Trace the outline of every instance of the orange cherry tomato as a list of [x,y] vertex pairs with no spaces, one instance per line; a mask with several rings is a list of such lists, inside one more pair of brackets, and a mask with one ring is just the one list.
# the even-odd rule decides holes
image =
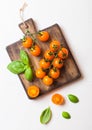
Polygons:
[[50,66],[50,62],[45,60],[46,59],[41,59],[39,63],[41,68],[46,69],[48,69]]
[[56,40],[53,40],[50,44],[50,50],[54,52],[56,52],[59,48],[60,50],[60,42]]
[[30,53],[34,56],[39,56],[41,52],[41,50],[39,46],[37,45],[33,45],[30,50]]
[[62,59],[66,59],[68,56],[68,50],[65,48],[61,48],[59,52],[58,53],[58,57],[60,57]]
[[40,68],[36,70],[36,77],[39,78],[44,78],[44,77],[46,74],[46,72],[44,71]]
[[54,58],[53,63],[52,61],[53,67],[59,68],[59,69],[63,67],[63,60],[62,60],[59,58]]
[[32,37],[26,36],[28,37],[24,37],[22,40],[22,44],[24,48],[31,48],[33,42],[31,38]]
[[57,93],[53,95],[51,100],[52,100],[53,103],[57,105],[60,105],[64,103],[64,98],[61,94],[57,94]]
[[49,39],[49,33],[46,31],[42,31],[37,33],[39,34],[37,36],[40,41],[45,42]]
[[49,70],[51,71],[49,73],[50,77],[54,78],[52,79],[57,79],[60,75],[60,70],[57,68],[53,68]]
[[53,52],[50,50],[46,50],[44,54],[44,57],[45,59],[50,61],[54,59],[54,57],[55,57]]
[[29,86],[27,90],[28,96],[32,98],[35,98],[39,95],[40,91],[39,87],[35,85],[31,85],[33,86]]
[[52,85],[53,81],[53,79],[47,75],[43,78],[43,83],[48,86]]

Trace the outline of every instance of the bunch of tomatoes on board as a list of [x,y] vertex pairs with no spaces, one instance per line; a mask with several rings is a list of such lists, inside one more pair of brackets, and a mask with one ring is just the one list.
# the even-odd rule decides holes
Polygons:
[[[68,51],[67,48],[61,46],[61,43],[57,40],[52,40],[49,44],[49,49],[44,52],[42,59],[40,59],[39,63],[39,67],[35,72],[36,77],[40,79],[42,79],[43,83],[48,86],[52,85],[55,79],[57,79],[60,75],[60,69],[62,68],[64,64],[64,60],[67,59],[68,55]],[[34,35],[29,32],[28,31],[28,35],[25,35],[24,39],[23,37],[23,40],[22,44],[24,48],[28,48],[31,54],[34,56],[38,57],[41,53],[41,49],[39,45],[37,44],[36,43],[37,38],[39,41],[44,42],[49,41],[50,35],[47,31],[41,31],[37,32],[35,36],[37,37],[35,39]]]

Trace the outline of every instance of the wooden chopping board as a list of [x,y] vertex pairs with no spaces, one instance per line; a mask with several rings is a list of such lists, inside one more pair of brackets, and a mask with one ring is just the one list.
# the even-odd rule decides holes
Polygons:
[[[49,48],[49,43],[53,40],[55,39],[56,40],[60,41],[63,45],[65,47],[69,50],[69,56],[66,60],[64,66],[61,70],[61,74],[59,78],[58,79],[54,81],[53,85],[49,87],[43,84],[42,80],[35,77],[34,76],[34,80],[31,82],[27,81],[24,76],[25,75],[21,74],[18,75],[25,90],[28,97],[30,98],[27,93],[27,89],[29,86],[34,84],[40,87],[41,92],[39,96],[43,95],[43,94],[47,93],[52,90],[63,86],[64,84],[68,84],[68,83],[73,81],[76,80],[81,77],[81,74],[75,61],[73,57],[66,41],[60,28],[58,24],[55,24],[45,29],[44,30],[48,31],[50,35],[50,39],[49,41],[45,43],[40,43],[42,42],[38,41],[42,51],[42,54],[45,53],[43,52]],[[34,72],[38,67],[39,69],[39,61],[42,57],[42,55],[39,57],[35,57],[30,54],[29,50],[22,47],[22,45],[21,41],[22,40],[18,41],[6,47],[6,49],[8,53],[11,60],[18,60],[19,58],[19,53],[21,49],[25,50],[28,54],[32,64],[33,67],[34,65]],[[33,20],[31,19],[30,19],[26,21],[25,22],[27,26],[27,28],[31,33],[35,33],[37,31],[36,28],[36,27]],[[23,23],[22,22],[19,26],[21,30],[22,30],[24,34],[26,33],[26,29]]]

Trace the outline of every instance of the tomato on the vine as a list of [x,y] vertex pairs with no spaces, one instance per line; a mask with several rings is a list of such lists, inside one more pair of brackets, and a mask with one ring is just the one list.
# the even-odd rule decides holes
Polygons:
[[53,40],[50,44],[50,50],[54,52],[56,52],[59,48],[60,50],[60,42],[56,40]]
[[46,50],[44,54],[44,57],[45,59],[50,61],[54,59],[55,55],[54,54],[51,50]]
[[43,58],[44,59],[41,59],[39,63],[41,68],[46,69],[48,69],[50,66],[50,62],[47,60]]
[[41,52],[41,50],[39,46],[37,45],[33,45],[30,50],[30,53],[34,56],[39,56]]
[[52,79],[57,79],[60,75],[60,70],[57,68],[53,68],[49,70],[51,71],[49,73],[50,77],[54,78]]
[[43,83],[48,86],[52,85],[53,81],[53,78],[52,78],[47,75],[43,78]]
[[63,60],[57,57],[58,58],[54,58],[53,63],[52,61],[53,67],[59,68],[59,69],[63,67]]
[[31,48],[33,41],[31,37],[27,36],[22,39],[22,44],[24,48]]
[[40,68],[36,70],[36,77],[41,79],[45,77],[44,76],[46,75],[46,72],[41,69],[43,68]]
[[66,59],[68,56],[68,49],[67,49],[63,47],[63,48],[60,49],[58,53],[58,57],[60,57],[62,59]]
[[37,35],[38,39],[43,42],[46,42],[49,38],[49,33],[46,31],[39,31]]

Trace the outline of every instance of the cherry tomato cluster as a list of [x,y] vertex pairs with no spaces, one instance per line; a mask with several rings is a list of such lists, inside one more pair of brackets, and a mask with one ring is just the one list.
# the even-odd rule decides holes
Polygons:
[[34,34],[36,34],[37,37],[40,41],[44,42],[48,40],[49,38],[49,33],[45,31],[39,31],[39,32],[32,34],[28,31],[27,32],[23,39],[22,40],[22,44],[24,48],[26,48],[30,49],[30,53],[34,56],[39,56],[41,54],[41,50],[40,46],[36,44],[37,42],[36,37],[35,39]]
[[[60,75],[60,69],[63,67],[64,63],[63,61],[68,57],[68,51],[64,46],[63,48],[58,40],[54,40],[50,42],[49,49],[45,51],[45,52],[42,59],[39,62],[40,69],[39,67],[36,71],[36,77],[42,79],[43,83],[48,86],[52,85],[55,78],[56,80]],[[23,39],[22,42],[23,40],[22,44],[24,48],[26,48],[30,49],[30,53],[34,56],[39,56],[41,54],[41,50],[40,46],[36,44],[37,41],[36,40],[38,39],[43,42],[44,42],[48,41],[50,36],[48,32],[46,31],[40,31],[35,35],[37,36],[35,39],[34,35],[29,32],[27,32],[27,33]]]
[[[55,40],[51,41],[51,42],[49,46],[49,49],[45,51],[45,52],[42,59],[39,62],[40,69],[39,67],[36,71],[36,77],[42,79],[43,83],[48,86],[52,85],[55,79],[57,79],[60,75],[60,70],[63,66],[64,65],[64,61],[68,56],[68,51],[65,47],[61,47],[61,45],[59,41],[57,40]],[[44,32],[40,32],[39,36],[38,34],[38,39],[43,42],[46,42],[49,38],[49,33],[45,31],[45,34]]]
[[40,47],[36,44],[34,36],[28,31],[27,32],[23,38],[22,41],[22,45],[25,49],[26,48],[30,49],[30,53],[34,56],[39,56],[41,52],[41,51]]

